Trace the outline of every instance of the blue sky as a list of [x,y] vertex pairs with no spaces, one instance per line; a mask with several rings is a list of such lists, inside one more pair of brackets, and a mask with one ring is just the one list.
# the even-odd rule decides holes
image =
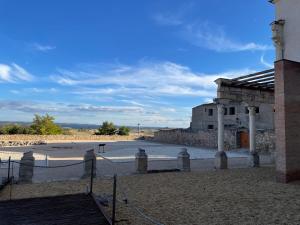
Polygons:
[[140,122],[143,126],[179,127],[188,127],[191,116],[191,107],[211,101],[216,96],[216,87],[213,81],[219,77],[234,77],[261,70],[271,68],[274,60],[274,50],[271,39],[270,23],[273,19],[273,6],[266,1],[258,0],[245,1],[235,0],[212,0],[208,1],[156,0],[113,0],[107,1],[91,0],[87,1],[81,0],[66,1],[58,0],[0,0],[0,121],[31,121],[35,113],[43,114],[48,113],[55,116],[57,122],[65,122],[99,124],[106,120],[112,121],[120,125],[135,125]]

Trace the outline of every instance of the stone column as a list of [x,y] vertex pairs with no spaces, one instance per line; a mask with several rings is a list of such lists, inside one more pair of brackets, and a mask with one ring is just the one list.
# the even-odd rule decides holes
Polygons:
[[219,104],[217,105],[218,115],[218,151],[215,156],[215,168],[220,169],[227,169],[227,156],[225,152],[224,151],[224,106],[223,104]]
[[255,122],[256,112],[256,107],[254,106],[250,106],[248,107],[249,113],[249,137],[250,147],[249,166],[252,167],[259,167],[259,156],[256,150],[256,126]]
[[181,152],[178,153],[178,158],[177,158],[178,163],[178,167],[181,171],[188,172],[191,170],[190,167],[190,157],[189,153],[188,153],[186,148],[182,148]]
[[82,177],[83,178],[87,178],[91,176],[92,170],[92,164],[93,166],[93,177],[96,177],[96,156],[94,152],[94,149],[91,149],[85,152],[87,153],[84,156],[84,173]]
[[33,156],[33,152],[31,151],[24,153],[22,158],[21,158],[19,170],[19,182],[22,183],[31,183],[32,181],[34,169],[35,159]]
[[138,150],[140,150],[136,153],[135,158],[135,162],[136,172],[139,173],[147,173],[148,163],[148,157],[144,149],[139,148]]

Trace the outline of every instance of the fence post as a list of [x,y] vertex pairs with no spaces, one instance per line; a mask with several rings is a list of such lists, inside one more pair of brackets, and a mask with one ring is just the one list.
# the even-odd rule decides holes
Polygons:
[[10,181],[10,200],[12,200],[12,191],[14,179],[14,162],[12,162],[12,177]]
[[182,148],[180,152],[178,153],[177,160],[178,167],[181,171],[188,172],[191,170],[190,167],[190,156],[188,152],[187,153],[187,148]]
[[91,170],[90,185],[90,194],[94,193],[93,192],[93,185],[94,171],[94,161],[95,160],[91,159],[91,163],[92,165]]
[[137,153],[135,155],[135,162],[136,172],[139,173],[147,173],[148,163],[148,157],[144,149],[139,148]]
[[[94,152],[94,149],[87,150],[84,156],[84,173],[82,177],[83,179],[88,178],[90,178],[91,174],[90,175],[91,171],[93,172],[93,176],[96,177],[96,170],[97,160],[96,156]],[[93,170],[91,168],[92,166]]]
[[116,203],[116,190],[117,180],[117,176],[118,175],[114,174],[113,189],[113,200],[112,215],[112,225],[115,225],[115,219]]
[[8,172],[7,181],[11,180],[10,179],[10,168],[11,158],[9,155],[8,166]]
[[33,156],[33,151],[29,151],[24,153],[22,158],[21,158],[19,170],[19,182],[26,183],[32,183],[32,181],[34,173],[34,169],[35,159]]

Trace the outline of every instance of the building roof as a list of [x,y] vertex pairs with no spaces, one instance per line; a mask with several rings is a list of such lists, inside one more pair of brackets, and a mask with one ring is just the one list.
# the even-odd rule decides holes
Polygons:
[[193,110],[195,108],[209,106],[216,106],[216,103],[212,102],[214,103],[207,103],[203,104],[193,107]]
[[[275,72],[274,74],[274,69],[268,69],[270,70],[266,70],[259,72],[255,73],[246,75],[231,79],[220,79],[223,85],[228,86],[241,88],[252,89],[256,89],[268,91],[274,91],[274,78]],[[218,82],[219,78],[216,82]]]

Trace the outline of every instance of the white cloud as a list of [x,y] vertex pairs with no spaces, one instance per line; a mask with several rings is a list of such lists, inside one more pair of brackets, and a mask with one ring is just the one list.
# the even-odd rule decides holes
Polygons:
[[4,81],[10,81],[11,79],[10,70],[11,70],[10,66],[4,64],[0,64],[0,79]]
[[[156,62],[142,61],[134,65],[113,64],[107,65],[104,64],[79,66],[72,70],[60,69],[57,74],[52,76],[52,80],[71,92],[83,100],[90,99],[97,101],[101,101],[106,98],[110,98],[108,102],[113,102],[119,105],[126,104],[131,107],[130,110],[135,110],[142,109],[138,115],[134,115],[132,111],[123,117],[114,118],[117,121],[122,119],[123,123],[132,124],[137,124],[137,120],[141,123],[153,126],[188,127],[190,121],[191,107],[196,103],[201,105],[202,99],[213,99],[216,95],[216,85],[214,82],[218,77],[231,78],[255,72],[256,71],[247,69],[227,71],[222,73],[208,74],[196,72],[185,66],[171,62]],[[89,113],[97,112],[97,108],[89,107]],[[182,101],[182,106],[178,103]],[[186,106],[192,104],[190,108]]]
[[157,23],[160,25],[175,26],[181,25],[183,22],[178,16],[170,14],[164,14],[158,13],[153,16],[153,18],[156,22]]
[[274,64],[270,63],[266,61],[265,62],[264,55],[262,55],[260,59],[260,62],[266,67],[272,69],[270,68],[274,68]]
[[14,63],[13,63],[9,65],[5,64],[0,64],[0,82],[6,82],[15,83],[21,81],[32,81],[34,78],[34,76],[20,66]]
[[197,20],[192,21],[188,21],[185,19],[187,12],[191,7],[189,7],[182,11],[176,12],[158,13],[153,16],[154,21],[158,24],[162,26],[171,26],[176,27],[181,37],[190,43],[194,45],[202,48],[206,48],[218,52],[231,52],[254,51],[261,51],[272,50],[275,48],[271,45],[260,44],[253,42],[245,42],[234,40],[233,38],[229,37],[225,30],[222,26],[209,22],[205,22]]
[[5,110],[10,110],[31,113],[86,113],[90,112],[95,113],[103,112],[112,113],[141,113],[145,110],[141,107],[131,106],[100,106],[88,104],[71,104],[51,102],[47,102],[15,101],[0,101],[0,109]]
[[25,90],[24,88],[24,92],[33,93],[55,93],[59,91],[55,88],[26,88]]
[[152,19],[158,24],[164,26],[178,26],[183,24],[184,22],[184,17],[190,10],[194,8],[194,3],[192,2],[185,2],[187,3],[182,3],[179,9],[174,11],[171,11],[163,13],[157,13],[152,16]]
[[34,50],[42,52],[46,52],[56,49],[56,46],[47,45],[43,45],[38,43],[35,43],[31,45]]
[[216,95],[215,90],[216,86],[214,80],[220,77],[233,77],[253,72],[247,69],[238,71],[230,71],[225,73],[215,74],[206,74],[194,72],[188,67],[170,62],[159,62],[155,63],[151,62],[142,62],[134,66],[125,66],[128,69],[122,70],[118,68],[124,68],[125,65],[114,65],[104,69],[100,68],[97,70],[90,71],[83,68],[77,71],[60,70],[57,75],[51,77],[53,80],[61,85],[74,86],[75,88],[74,93],[80,95],[122,95],[127,97],[148,96],[184,96],[207,97],[213,97]]
[[264,45],[251,42],[241,43],[243,42],[236,41],[229,37],[221,26],[211,23],[207,22],[201,23],[203,22],[197,22],[192,24],[186,24],[182,29],[181,34],[182,32],[182,37],[194,45],[200,47],[205,48],[219,52],[230,52],[253,51],[261,51],[272,50],[274,46],[268,45]]

